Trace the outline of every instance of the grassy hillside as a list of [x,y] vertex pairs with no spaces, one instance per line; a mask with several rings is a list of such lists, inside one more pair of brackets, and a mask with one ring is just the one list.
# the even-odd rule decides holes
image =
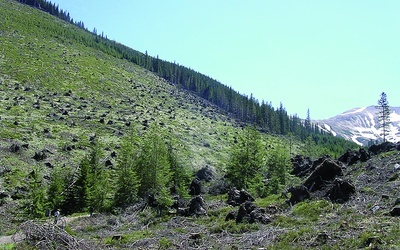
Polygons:
[[[82,42],[90,33],[36,9],[25,6],[9,0],[0,0],[0,212],[1,216],[0,235],[10,235],[28,226],[44,234],[46,221],[28,221],[23,206],[34,176],[39,172],[47,184],[51,177],[51,170],[58,168],[71,173],[77,170],[82,159],[89,154],[93,137],[98,139],[103,157],[101,163],[111,160],[111,171],[118,163],[122,141],[129,134],[143,135],[154,124],[167,134],[180,161],[194,171],[209,165],[222,176],[226,168],[232,146],[238,138],[245,124],[211,103],[139,66]],[[226,204],[227,194],[204,195],[207,211],[207,216],[184,217],[171,212],[160,217],[155,210],[139,204],[123,210],[117,208],[109,213],[100,213],[93,217],[69,218],[66,230],[69,236],[84,240],[96,248],[127,249],[249,249],[261,247],[275,249],[344,249],[367,248],[392,249],[400,246],[399,237],[399,218],[386,215],[399,196],[399,179],[392,167],[400,162],[398,151],[393,151],[373,157],[366,162],[343,167],[343,177],[355,184],[357,193],[346,203],[333,203],[327,199],[311,199],[291,206],[286,203],[287,197],[276,194],[263,199],[258,199],[253,203],[269,212],[270,221],[266,224],[245,222],[241,223],[226,219],[228,214],[239,209]],[[288,151],[290,143],[292,154],[303,152],[313,154],[326,151],[317,150],[311,139],[301,144],[296,138],[261,134],[265,150],[273,149],[278,144]],[[304,180],[292,176],[288,184],[299,183]],[[17,246],[27,247],[35,244],[26,242]],[[316,136],[313,141],[328,139]]]
[[[47,148],[54,151],[54,164],[66,161],[73,161],[80,156],[87,145],[90,135],[96,134],[108,148],[113,149],[118,145],[120,139],[128,130],[143,131],[152,123],[157,123],[179,140],[182,154],[191,166],[200,167],[206,164],[217,165],[226,158],[226,148],[230,143],[236,130],[234,121],[209,103],[164,81],[153,74],[129,62],[112,57],[79,43],[79,39],[61,37],[52,34],[52,29],[62,29],[66,26],[78,35],[86,32],[37,10],[17,4],[12,1],[2,1],[1,40],[0,82],[1,94],[1,138],[24,142],[29,144],[27,155],[32,151]],[[63,144],[75,145],[75,150],[62,152]]]

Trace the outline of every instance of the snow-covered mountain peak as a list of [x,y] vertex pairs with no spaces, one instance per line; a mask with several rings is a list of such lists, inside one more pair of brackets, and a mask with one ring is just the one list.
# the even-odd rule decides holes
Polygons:
[[[315,122],[319,124],[320,128],[333,134],[333,135],[342,137],[346,139],[351,140],[360,145],[367,145],[372,141],[382,141],[382,131],[379,127],[378,118],[378,111],[375,106],[367,106],[369,107],[355,108],[334,117],[328,119],[316,121]],[[395,142],[400,141],[400,107],[391,107],[389,132],[386,139],[389,141]]]

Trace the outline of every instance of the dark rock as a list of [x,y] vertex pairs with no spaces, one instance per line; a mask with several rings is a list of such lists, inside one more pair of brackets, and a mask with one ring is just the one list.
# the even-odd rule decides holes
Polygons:
[[355,193],[355,186],[347,180],[343,180],[339,178],[338,178],[334,180],[333,185],[329,191],[328,189],[327,195],[332,202],[335,202],[342,203],[348,200],[351,196],[351,195]]
[[362,162],[366,162],[369,158],[370,160],[370,155],[364,148],[360,148],[359,150],[360,156],[360,161]]
[[10,196],[10,194],[8,192],[4,191],[0,191],[0,199],[7,198],[11,197]]
[[189,215],[206,215],[207,213],[205,207],[205,202],[203,197],[199,195],[193,198],[192,199],[189,203],[189,210],[188,208]]
[[342,169],[334,160],[330,159],[326,159],[325,161],[316,168],[306,180],[304,183],[304,186],[307,187],[310,192],[314,190],[318,190],[325,185],[326,182],[332,180],[337,176],[342,174]]
[[303,201],[310,198],[310,194],[305,186],[301,185],[302,186],[295,186],[288,189],[290,190],[288,190],[291,194],[291,196],[289,200],[290,204],[294,205],[295,204]]
[[47,158],[47,156],[44,150],[40,151],[35,152],[34,157],[33,155],[33,159],[35,159],[37,161],[41,161]]
[[114,165],[113,164],[111,161],[111,160],[106,160],[105,162],[105,166],[109,167]]
[[237,215],[236,211],[232,211],[228,213],[225,218],[225,221],[231,220],[235,220],[235,219]]
[[10,147],[10,151],[14,153],[16,153],[21,149],[21,145],[18,143],[13,143]]
[[390,212],[390,215],[393,216],[400,216],[400,207],[398,206],[394,207]]
[[375,145],[375,144],[370,146],[368,150],[369,153],[376,155],[381,153],[390,151],[396,149],[397,145],[391,142],[386,142],[379,144]]
[[345,164],[350,166],[354,164],[359,160],[360,160],[360,157],[356,151],[347,150],[346,153],[345,153],[338,158],[338,162],[339,161]]
[[255,200],[253,196],[249,193],[243,189],[241,190],[240,191],[235,188],[232,188],[228,193],[228,197],[227,204],[234,206],[237,206],[248,201],[252,201],[251,202]]
[[246,203],[241,204],[239,208],[235,219],[237,223],[243,222],[244,220],[248,222],[249,223],[261,223],[266,224],[271,222],[271,218],[267,215],[265,209],[260,208],[256,206],[256,205],[249,201],[244,202]]
[[199,180],[203,180],[208,182],[214,179],[215,171],[210,166],[206,166],[201,169],[196,173],[196,176]]
[[44,164],[44,165],[50,168],[54,168],[54,166],[51,162],[47,162],[45,163]]
[[189,195],[199,195],[201,194],[203,189],[201,181],[197,178],[196,178],[194,179],[193,179],[189,187]]
[[291,173],[299,177],[303,177],[307,175],[313,171],[312,166],[312,161],[309,157],[305,157],[301,155],[297,155],[291,159],[293,169]]

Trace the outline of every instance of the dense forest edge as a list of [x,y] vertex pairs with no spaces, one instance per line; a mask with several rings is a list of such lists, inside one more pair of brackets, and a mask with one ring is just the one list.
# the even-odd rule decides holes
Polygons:
[[60,26],[46,27],[54,36],[58,36],[63,39],[73,38],[79,41],[83,44],[118,58],[125,59],[156,74],[166,80],[182,88],[192,92],[216,105],[221,109],[229,113],[242,122],[254,124],[260,131],[278,135],[293,136],[304,142],[310,139],[327,154],[337,157],[342,153],[344,149],[356,148],[357,145],[342,138],[335,137],[319,128],[318,124],[312,123],[309,110],[307,112],[307,118],[304,120],[300,119],[297,114],[289,115],[282,103],[275,109],[272,104],[264,101],[260,102],[251,95],[250,96],[244,95],[210,77],[178,64],[169,62],[153,56],[137,51],[115,41],[108,39],[106,35],[102,33],[99,34],[96,28],[91,32],[86,29],[83,22],[74,20],[67,11],[60,9],[58,5],[45,0],[15,0],[39,9],[76,26],[87,32],[72,32],[66,27],[60,29]]

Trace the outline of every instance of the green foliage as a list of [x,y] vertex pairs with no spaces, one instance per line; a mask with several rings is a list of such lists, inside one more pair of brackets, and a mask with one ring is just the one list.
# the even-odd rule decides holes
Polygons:
[[378,104],[375,109],[379,109],[377,113],[378,117],[379,126],[382,130],[383,141],[385,142],[386,141],[386,137],[390,131],[390,107],[388,102],[386,93],[382,92],[379,101],[378,99]]
[[293,207],[292,212],[293,215],[300,217],[308,221],[315,222],[319,220],[321,215],[332,211],[333,207],[332,203],[326,200],[315,200],[313,201],[307,201],[298,203]]
[[238,141],[231,149],[231,155],[230,160],[227,167],[227,176],[228,180],[232,183],[232,185],[239,189],[243,188],[247,189],[251,186],[253,187],[261,182],[263,178],[259,175],[265,165],[265,151],[264,151],[260,134],[254,127],[247,126],[239,136]]
[[105,167],[104,163],[100,162],[102,155],[99,149],[99,143],[94,142],[89,155],[85,156],[79,165],[78,170],[66,188],[64,202],[62,206],[62,211],[68,214],[84,211],[92,210],[97,211],[109,211],[112,205],[111,188],[112,190],[110,170]]
[[159,248],[157,248],[161,250],[166,249],[171,249],[172,245],[172,242],[166,238],[164,237],[162,237],[159,241]]
[[117,168],[117,176],[116,191],[114,199],[115,205],[119,207],[125,207],[134,204],[137,200],[138,196],[139,180],[138,175],[136,171],[135,159],[138,157],[136,147],[134,146],[136,141],[139,139],[132,134],[131,136],[125,137],[121,146]]
[[29,194],[26,200],[24,205],[27,216],[31,218],[40,218],[44,217],[46,209],[45,210],[46,204],[46,190],[44,184],[43,178],[41,175],[41,171],[36,166],[29,175]]
[[267,151],[267,175],[268,181],[267,186],[268,194],[277,194],[281,192],[283,188],[286,184],[288,172],[291,166],[289,153],[285,146],[277,142],[272,148]]
[[150,238],[148,237],[153,237],[153,233],[151,231],[147,230],[140,230],[136,231],[132,231],[132,232],[128,234],[124,234],[118,239],[114,238],[113,236],[109,236],[104,239],[104,244],[109,245],[116,245],[123,244],[132,243],[141,239]]
[[61,167],[57,166],[56,167],[52,169],[50,176],[50,182],[49,184],[47,194],[48,192],[47,198],[50,208],[55,209],[60,208],[64,202],[65,197],[62,194],[66,186],[66,185],[65,181],[67,176],[65,172]]
[[145,198],[152,196],[156,199],[158,204],[162,207],[168,207],[172,204],[172,200],[169,194],[169,186],[171,183],[171,179],[172,173],[170,169],[166,144],[160,134],[159,130],[156,126],[152,126],[146,134],[140,144],[140,151],[136,165],[136,169],[139,181],[139,188],[138,193],[140,197]]

